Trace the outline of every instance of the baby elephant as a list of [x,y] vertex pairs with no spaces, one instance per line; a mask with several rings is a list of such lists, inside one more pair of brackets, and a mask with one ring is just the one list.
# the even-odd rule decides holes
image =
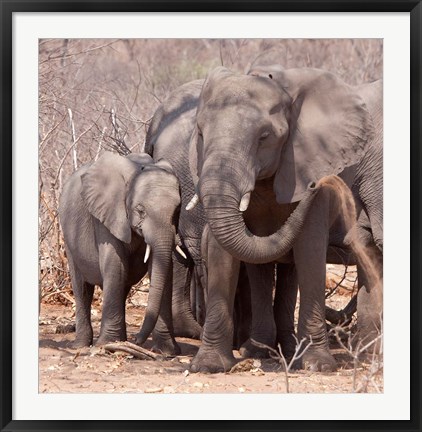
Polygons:
[[[59,211],[76,303],[76,337],[73,347],[90,346],[93,342],[93,332],[91,322],[91,305],[95,284],[103,288],[103,304],[100,334],[96,345],[126,340],[125,301],[131,286],[136,283],[149,271],[151,282],[147,311],[140,334],[144,341],[154,328],[162,305],[161,317],[165,327],[171,330],[171,291],[172,253],[177,241],[175,224],[180,208],[179,185],[169,163],[163,160],[154,164],[150,156],[143,154],[123,156],[106,151],[96,162],[83,166],[70,177],[63,190],[59,205]],[[152,250],[152,258],[147,262]]]

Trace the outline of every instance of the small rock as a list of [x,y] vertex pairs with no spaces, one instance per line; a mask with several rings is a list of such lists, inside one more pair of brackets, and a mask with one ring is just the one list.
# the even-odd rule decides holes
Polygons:
[[189,370],[184,370],[186,371],[183,371],[182,375],[186,377],[189,375]]
[[202,389],[204,386],[204,384],[200,382],[196,382],[192,384],[193,386],[194,387]]
[[238,389],[239,393],[244,393],[245,392],[245,388],[243,387],[239,387]]

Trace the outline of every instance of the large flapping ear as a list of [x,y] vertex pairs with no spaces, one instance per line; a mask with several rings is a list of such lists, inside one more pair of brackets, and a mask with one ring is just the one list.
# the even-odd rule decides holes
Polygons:
[[131,239],[131,229],[126,210],[126,201],[127,185],[130,179],[139,168],[139,164],[134,162],[130,158],[106,151],[96,162],[94,162],[86,173],[82,175],[82,196],[90,213],[102,223],[119,240],[126,243],[130,243]]
[[353,88],[331,73],[315,69],[294,69],[284,70],[279,67],[269,67],[267,73],[264,68],[251,71],[252,74],[265,76],[277,82],[281,88],[289,94],[293,102],[290,108],[289,137],[282,150],[279,167],[274,180],[274,187],[278,203],[296,202],[300,200],[310,182],[316,182],[323,177],[330,174],[337,174],[360,161],[366,148],[374,133],[372,120],[363,100]]

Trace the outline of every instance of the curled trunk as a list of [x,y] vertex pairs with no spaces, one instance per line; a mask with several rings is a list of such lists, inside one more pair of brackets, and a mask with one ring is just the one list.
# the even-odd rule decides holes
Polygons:
[[[317,184],[310,184],[305,195],[288,219],[279,230],[267,237],[261,237],[253,235],[246,226],[242,214],[239,209],[239,193],[231,183],[217,186],[211,182],[202,183],[201,195],[208,223],[215,237],[222,247],[239,260],[251,263],[259,264],[273,261],[286,254],[292,247],[305,222],[307,214],[320,188]],[[214,191],[224,190],[225,194],[219,194]],[[231,186],[232,192],[227,193]]]

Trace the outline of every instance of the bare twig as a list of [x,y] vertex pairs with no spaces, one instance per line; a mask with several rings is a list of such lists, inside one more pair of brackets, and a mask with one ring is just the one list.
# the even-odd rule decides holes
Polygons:
[[137,358],[143,359],[143,360],[147,359],[158,360],[163,360],[164,358],[162,355],[154,353],[130,342],[126,341],[127,342],[119,342],[107,344],[103,347],[107,351],[114,352],[118,351],[125,352],[132,355]]
[[40,62],[40,64],[43,64],[51,60],[55,60],[60,59],[60,60],[71,57],[76,56],[81,54],[85,54],[93,51],[102,49],[103,48],[108,47],[120,41],[122,39],[117,39],[113,41],[102,45],[90,48],[77,52],[64,55],[62,54],[55,56],[48,56],[48,58]]
[[260,348],[267,349],[270,351],[270,357],[277,360],[284,365],[286,393],[290,393],[289,382],[289,373],[291,369],[295,362],[301,358],[310,347],[313,343],[311,338],[308,344],[302,349],[303,344],[308,340],[304,338],[299,342],[295,335],[296,344],[295,353],[288,364],[287,361],[282,351],[280,344],[278,344],[278,351],[273,348],[259,342],[251,338],[252,343]]
[[[347,344],[345,344],[340,336],[340,332],[344,332],[344,328],[337,326],[329,331],[334,334],[340,346],[352,357],[354,366],[353,377],[353,392],[366,392],[368,385],[374,378],[376,374],[383,370],[382,353],[382,344],[383,334],[382,329],[378,329],[378,335],[373,339],[364,345],[359,341],[354,348],[353,345],[353,339],[350,332],[348,332]],[[363,353],[379,342],[380,342],[379,350],[373,350],[372,360],[370,370],[368,375],[363,377],[364,383],[358,387],[357,382],[357,373],[359,365],[361,365],[360,358]]]
[[56,176],[52,183],[52,187],[56,186],[58,178],[59,178],[60,172],[67,156],[75,145],[79,142],[79,140],[95,126],[96,126],[96,122],[100,119],[102,112],[95,121],[84,131],[77,137],[72,145],[68,148],[60,162],[57,171]]

